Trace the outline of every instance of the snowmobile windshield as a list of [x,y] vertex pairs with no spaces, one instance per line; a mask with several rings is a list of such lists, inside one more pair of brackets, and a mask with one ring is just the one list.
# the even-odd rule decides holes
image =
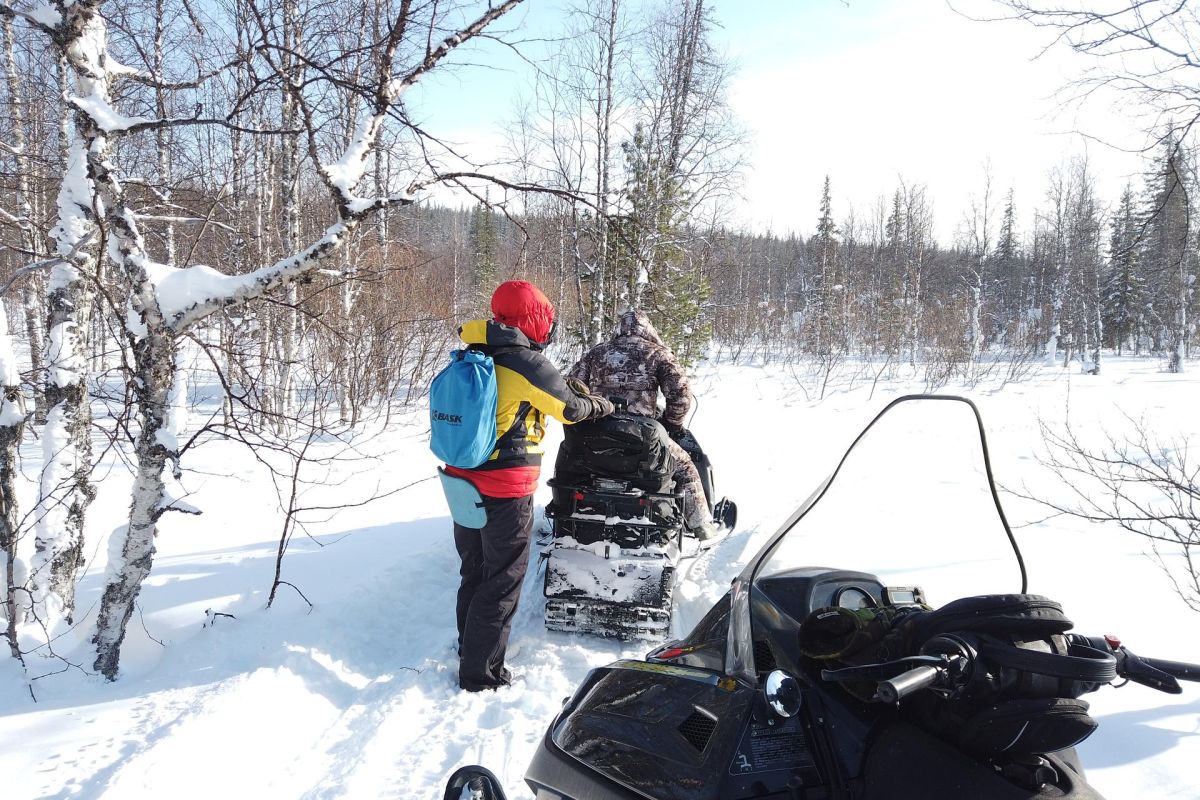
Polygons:
[[[828,481],[809,498],[743,572],[741,581],[758,583],[772,578],[777,591],[781,578],[816,566],[875,574],[889,587],[923,587],[925,600],[935,606],[966,595],[1023,592],[1024,569],[1014,547],[990,477],[990,463],[976,407],[965,399],[948,396],[910,396],[893,401],[859,436]],[[836,601],[849,607],[870,602],[852,592]]]

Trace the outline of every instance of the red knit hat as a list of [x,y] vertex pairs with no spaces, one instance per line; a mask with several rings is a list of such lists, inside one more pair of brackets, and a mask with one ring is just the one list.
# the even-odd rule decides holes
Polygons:
[[551,302],[539,288],[529,282],[517,280],[504,282],[497,287],[491,299],[491,308],[496,321],[518,329],[528,337],[531,342],[539,344],[545,343],[550,334],[555,315],[554,308]]

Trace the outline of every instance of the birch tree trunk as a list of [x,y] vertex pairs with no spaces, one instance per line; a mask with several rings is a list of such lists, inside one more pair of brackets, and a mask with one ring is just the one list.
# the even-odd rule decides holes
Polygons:
[[[31,574],[34,614],[49,624],[59,613],[68,623],[73,621],[75,582],[83,560],[83,541],[86,510],[96,492],[89,482],[91,464],[90,411],[85,382],[86,353],[82,350],[90,320],[91,297],[83,273],[95,271],[97,262],[91,251],[96,232],[94,184],[89,173],[89,161],[106,157],[107,137],[90,116],[77,108],[64,128],[69,140],[66,167],[58,197],[58,220],[52,232],[60,261],[54,266],[49,280],[45,395],[49,410],[43,436],[44,465],[40,480],[39,509]],[[100,0],[81,0],[68,8],[57,29],[74,78],[74,91],[78,97],[108,99],[110,90],[104,48],[105,24],[98,11]]]
[[134,344],[134,379],[136,408],[140,431],[135,442],[136,470],[128,525],[112,534],[109,551],[120,556],[110,566],[93,640],[96,650],[94,669],[112,681],[117,675],[121,644],[142,584],[151,571],[155,549],[156,523],[166,509],[163,472],[172,454],[164,444],[170,391],[173,384],[176,359],[176,341],[154,309],[143,305],[139,311],[142,320],[147,323],[147,334]]
[[[4,15],[1,21],[5,60],[5,76],[8,92],[12,145],[16,177],[15,209],[21,234],[21,245],[36,261],[45,255],[45,249],[33,226],[33,210],[29,179],[32,169],[25,139],[26,115],[16,71],[12,19]],[[45,395],[41,383],[44,368],[42,327],[41,278],[36,274],[27,278],[21,294],[25,317],[31,368],[33,375],[34,420],[36,424],[45,424],[47,409]]]
[[992,180],[990,164],[984,167],[984,187],[981,205],[973,202],[971,226],[974,252],[975,251],[974,264],[969,276],[969,288],[971,300],[969,321],[971,342],[970,364],[974,365],[978,363],[984,344],[984,336],[982,320],[983,302],[988,289],[988,280],[987,271],[989,263],[991,243],[991,220],[993,212],[991,200],[992,192]]
[[[161,202],[169,207],[172,197],[172,173],[169,131],[165,126],[155,130],[155,139],[157,154],[157,177],[161,184],[157,193]],[[164,46],[164,36],[166,20],[164,0],[156,0],[155,12],[155,36],[153,58],[153,75],[164,76],[165,59]],[[175,225],[166,221],[164,235],[165,263],[174,266],[176,261]],[[165,119],[168,115],[166,90],[160,85],[155,85],[155,101],[158,118]]]
[[19,529],[19,511],[15,494],[19,444],[22,436],[25,418],[24,401],[20,389],[20,377],[9,334],[4,304],[0,299],[0,405],[0,556],[3,560],[4,578],[4,614],[6,621],[6,635],[13,658],[21,658],[17,637],[17,623],[23,619],[24,609],[17,603],[17,593],[25,578],[24,570],[17,558],[17,545]]
[[[293,284],[286,289],[287,303],[281,315],[279,335],[280,348],[278,413],[276,428],[281,434],[288,430],[298,411],[296,376],[301,334],[297,287]],[[281,152],[281,245],[283,253],[294,253],[300,249],[299,139],[298,133],[284,133]],[[298,83],[302,80],[303,70],[298,68],[299,52],[302,47],[301,25],[297,0],[284,0],[282,6],[284,38],[282,61],[284,71]],[[284,131],[297,129],[299,116],[294,85],[286,85],[283,93],[281,126]]]
[[[597,94],[597,172],[596,223],[598,227],[596,264],[593,288],[595,307],[595,319],[591,328],[592,340],[587,344],[598,344],[605,336],[609,300],[607,282],[610,270],[610,208],[611,139],[613,122],[614,66],[619,8],[619,0],[610,0],[607,18],[603,20],[604,46],[603,69]],[[615,319],[616,308],[611,316]],[[615,297],[610,301],[615,305]]]

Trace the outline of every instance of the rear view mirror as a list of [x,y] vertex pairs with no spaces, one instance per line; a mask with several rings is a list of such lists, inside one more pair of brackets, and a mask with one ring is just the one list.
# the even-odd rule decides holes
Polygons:
[[500,782],[493,773],[484,767],[472,765],[459,768],[451,776],[447,783],[443,800],[507,800]]
[[768,675],[764,684],[764,695],[768,705],[777,716],[784,718],[794,717],[799,712],[801,705],[801,695],[799,685],[795,678],[781,670],[774,670]]

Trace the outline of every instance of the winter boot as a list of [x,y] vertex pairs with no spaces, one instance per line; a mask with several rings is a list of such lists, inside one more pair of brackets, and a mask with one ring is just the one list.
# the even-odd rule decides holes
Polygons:
[[730,531],[717,522],[709,520],[693,530],[694,534],[699,541],[711,541],[727,534]]

